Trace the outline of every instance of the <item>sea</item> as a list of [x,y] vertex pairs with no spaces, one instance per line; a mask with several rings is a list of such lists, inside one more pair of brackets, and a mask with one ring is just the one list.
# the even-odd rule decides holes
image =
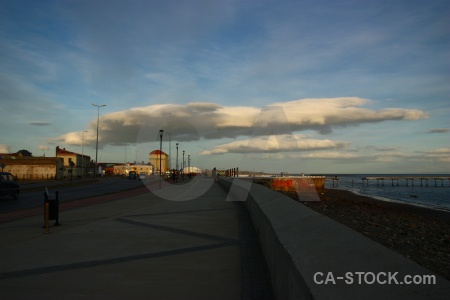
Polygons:
[[[325,188],[330,188],[346,190],[358,194],[367,196],[384,201],[403,203],[430,208],[438,210],[450,211],[450,174],[342,174],[338,175],[334,174],[332,175],[326,175]],[[391,179],[379,180],[362,180],[367,177],[386,178],[397,177],[399,178],[397,186],[397,180],[392,181]],[[410,179],[407,185],[406,177],[414,177],[414,186]],[[334,181],[327,178],[334,178],[336,175],[339,181]],[[428,182],[423,179],[422,184],[420,178],[429,178]],[[446,178],[443,180],[436,180],[432,178]]]

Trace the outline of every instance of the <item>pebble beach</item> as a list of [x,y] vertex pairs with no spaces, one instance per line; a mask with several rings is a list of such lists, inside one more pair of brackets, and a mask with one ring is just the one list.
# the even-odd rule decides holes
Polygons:
[[[445,278],[450,280],[450,212],[399,203],[387,202],[369,197],[355,194],[349,191],[334,189],[326,189],[320,195],[320,201],[306,202],[299,202],[304,205],[332,219],[349,227],[399,253]],[[298,201],[297,193],[285,193],[290,197]]]

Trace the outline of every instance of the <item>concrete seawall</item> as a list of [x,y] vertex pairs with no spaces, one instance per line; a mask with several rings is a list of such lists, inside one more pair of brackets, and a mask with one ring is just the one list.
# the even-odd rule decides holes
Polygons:
[[[270,273],[273,289],[277,299],[399,299],[447,299],[450,294],[450,282],[397,253],[347,227],[328,218],[273,190],[247,180],[228,178],[220,178],[219,183],[230,192],[226,200],[233,201],[243,201],[251,217],[259,238]],[[415,278],[416,282],[435,278],[435,284],[407,284]]]
[[305,193],[310,193],[313,191],[315,193],[324,191],[325,176],[293,176],[291,177],[261,177],[253,178],[253,182],[260,184],[269,188],[276,191],[290,192]]

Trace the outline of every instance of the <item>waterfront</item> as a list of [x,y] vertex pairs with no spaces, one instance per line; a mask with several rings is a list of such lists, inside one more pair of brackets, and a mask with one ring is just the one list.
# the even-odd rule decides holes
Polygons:
[[325,188],[331,188],[351,191],[351,192],[362,195],[366,195],[383,201],[404,203],[436,209],[450,211],[450,197],[448,196],[450,189],[450,185],[448,180],[438,181],[436,187],[434,180],[429,180],[428,185],[423,181],[422,187],[419,180],[415,180],[413,187],[411,181],[406,185],[407,181],[403,179],[398,180],[398,186],[396,181],[384,180],[384,185],[380,179],[378,182],[374,179],[368,181],[361,179],[367,177],[381,178],[396,177],[400,178],[413,177],[450,177],[450,174],[341,174],[341,175],[327,175],[327,178],[332,178],[335,176],[340,180],[334,181],[329,179],[325,181]]

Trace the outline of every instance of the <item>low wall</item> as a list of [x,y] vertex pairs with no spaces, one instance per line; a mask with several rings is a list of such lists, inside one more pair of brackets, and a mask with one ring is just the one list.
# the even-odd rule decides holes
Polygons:
[[0,156],[0,164],[4,164],[4,172],[9,172],[16,176],[19,181],[34,180],[62,179],[63,171],[61,171],[63,164],[62,159],[53,157],[26,157],[6,158]]
[[[220,177],[219,183],[229,191],[227,201],[243,201],[249,212],[258,235],[270,273],[274,292],[277,299],[421,299],[427,298],[446,299],[450,293],[450,282],[400,255],[351,229],[316,212],[282,194],[258,184],[254,184],[247,180]],[[437,284],[410,284],[400,284],[407,275],[414,276],[433,275]]]
[[315,193],[322,193],[324,190],[325,177],[321,176],[299,176],[297,177],[262,177],[252,178],[253,182],[263,185],[271,189],[276,191],[304,193],[310,193],[312,190]]

